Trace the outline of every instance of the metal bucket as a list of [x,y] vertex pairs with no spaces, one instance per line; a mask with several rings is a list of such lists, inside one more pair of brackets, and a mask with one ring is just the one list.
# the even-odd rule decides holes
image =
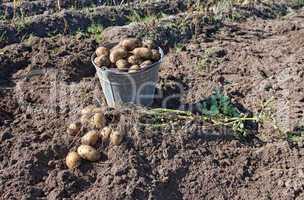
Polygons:
[[159,68],[161,63],[163,59],[164,54],[161,48],[158,49],[161,55],[161,59],[157,62],[145,68],[133,73],[121,72],[112,70],[105,67],[97,67],[94,62],[95,54],[93,54],[91,60],[96,69],[96,72],[98,76],[106,101],[109,106],[114,107],[117,105],[127,103],[131,103],[144,106],[151,106],[154,98],[155,88],[158,78]]

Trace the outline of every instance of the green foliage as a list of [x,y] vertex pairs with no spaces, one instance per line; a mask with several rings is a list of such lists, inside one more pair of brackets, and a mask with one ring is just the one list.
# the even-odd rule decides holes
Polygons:
[[6,33],[4,30],[1,34],[0,32],[0,42],[5,42],[7,39]]
[[230,98],[222,93],[220,90],[215,90],[212,95],[205,100],[204,100],[199,103],[200,110],[202,114],[207,116],[212,117],[220,115],[228,117],[240,117],[240,113],[236,107],[232,104]]
[[0,11],[0,20],[6,20],[6,17],[3,11],[1,9]]
[[158,20],[162,15],[163,14],[157,15],[144,15],[144,16],[139,13],[138,11],[134,10],[133,10],[130,15],[127,16],[128,21],[131,22],[142,22],[146,23],[150,22],[154,20]]
[[304,6],[304,0],[293,0],[293,4],[296,6]]
[[21,32],[28,27],[29,23],[29,21],[25,18],[17,17],[19,18],[14,18],[14,19],[13,23],[17,31],[17,32]]
[[298,126],[300,127],[296,127],[294,131],[290,132],[287,132],[287,140],[289,140],[289,141],[297,143],[298,142],[303,142],[304,140],[304,126]]
[[93,36],[96,41],[97,42],[99,43],[102,39],[102,34],[104,29],[102,25],[94,23],[92,25],[87,28],[86,33],[90,35],[91,36]]
[[249,117],[245,114],[240,112],[235,105],[232,104],[231,99],[220,91],[216,89],[211,96],[204,100],[200,102],[201,115],[194,115],[191,111],[173,110],[175,109],[158,108],[152,109],[147,112],[145,117],[148,117],[148,124],[153,124],[153,126],[162,127],[166,127],[167,124],[175,120],[177,121],[186,120],[202,120],[212,124],[216,127],[226,127],[234,132],[237,137],[241,139],[246,139],[250,130],[248,129],[247,122],[259,122],[259,118],[254,116],[255,117]]
[[214,90],[213,94],[209,97],[198,104],[199,110],[201,113],[203,118],[208,119],[208,118],[216,125],[226,126],[231,128],[240,138],[244,138],[248,136],[248,131],[245,125],[246,121],[258,121],[258,119],[254,117],[251,118],[244,114],[240,112],[236,106],[232,103],[230,98],[224,94],[219,90]]
[[176,43],[174,47],[176,53],[178,53],[182,52],[182,51],[184,47],[184,45],[180,43]]

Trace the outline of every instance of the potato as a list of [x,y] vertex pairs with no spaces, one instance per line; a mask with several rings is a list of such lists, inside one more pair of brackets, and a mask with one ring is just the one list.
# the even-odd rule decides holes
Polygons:
[[93,130],[88,132],[81,138],[81,142],[82,144],[91,145],[95,145],[97,143],[98,139],[98,135],[97,131]]
[[82,115],[80,119],[81,124],[85,125],[89,123],[90,121],[90,115],[88,114],[84,114],[86,115]]
[[98,57],[103,55],[108,57],[110,53],[109,49],[105,47],[101,47],[103,46],[99,47],[98,47],[95,52],[97,56]]
[[111,136],[110,134],[110,139],[112,144],[117,145],[121,144],[121,143],[123,139],[124,135],[118,131],[112,131]]
[[110,65],[110,61],[108,57],[109,56],[102,55],[100,56],[95,58],[94,61],[97,67],[104,67],[102,66],[108,67]]
[[153,40],[149,40],[147,39],[143,41],[143,47],[150,48],[148,49],[152,49],[156,48],[155,42]]
[[92,161],[96,161],[100,159],[101,155],[96,149],[91,146],[82,144],[83,145],[81,145],[77,148],[77,152],[81,158],[85,159],[86,160]]
[[70,151],[66,157],[66,165],[67,165],[69,169],[73,169],[79,166],[79,165],[81,161],[81,157],[76,153],[78,152],[72,151],[71,152]]
[[106,122],[106,121],[105,117],[103,113],[95,113],[91,119],[90,120],[90,125],[94,128],[95,128],[99,129],[104,127]]
[[81,110],[81,115],[91,114],[94,108],[96,108],[94,105],[90,105]]
[[139,39],[135,38],[127,38],[123,40],[118,44],[123,47],[129,51],[131,51],[136,48],[139,47],[143,46],[142,45],[141,41]]
[[121,59],[116,62],[117,69],[122,70],[124,70],[128,68],[129,67],[129,63],[125,60],[123,59]]
[[138,72],[140,70],[140,66],[138,65],[132,65],[129,69],[129,71],[127,72],[131,73]]
[[124,48],[120,47],[115,47],[117,48],[113,48],[111,51],[110,56],[110,60],[112,63],[116,63],[118,60],[126,58],[128,55],[127,49],[126,51]]
[[152,55],[152,53],[151,49],[144,47],[138,47],[140,48],[135,48],[132,52],[136,57],[146,60],[151,59]]
[[104,142],[107,142],[109,139],[112,132],[112,128],[108,127],[104,127],[100,133],[100,136]]
[[142,61],[142,60],[133,55],[128,58],[128,63],[130,63],[132,65],[139,65]]
[[94,108],[92,109],[92,113],[103,113],[103,109],[99,107]]
[[81,128],[81,123],[79,122],[74,122],[76,123],[71,123],[67,129],[67,133],[74,136],[78,134]]
[[150,50],[152,51],[152,55],[151,59],[154,61],[159,61],[161,57],[161,55],[158,50],[154,49]]
[[140,66],[142,68],[144,68],[150,66],[152,64],[153,64],[151,60],[147,60],[143,62]]

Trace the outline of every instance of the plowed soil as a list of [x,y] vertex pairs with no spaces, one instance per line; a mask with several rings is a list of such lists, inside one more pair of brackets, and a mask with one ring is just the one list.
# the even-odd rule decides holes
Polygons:
[[[211,22],[199,16],[189,7],[184,7],[180,4],[160,4],[154,3],[151,9],[160,5],[165,5],[169,14],[173,14],[157,21],[128,24],[124,16],[106,25],[103,38],[105,43],[119,40],[126,36],[136,36],[148,29],[156,32],[156,39],[166,52],[165,59],[161,66],[158,90],[164,95],[155,99],[154,107],[159,107],[164,98],[173,94],[177,96],[166,106],[177,109],[193,104],[209,96],[214,88],[220,87],[244,110],[251,113],[259,113],[263,104],[271,99],[270,109],[274,117],[260,125],[255,133],[255,138],[249,141],[242,141],[219,130],[204,130],[199,122],[191,121],[184,122],[178,126],[171,124],[168,129],[157,131],[150,129],[138,130],[137,110],[131,107],[107,111],[108,117],[118,116],[122,120],[113,122],[118,125],[123,120],[130,124],[128,136],[121,146],[106,145],[97,147],[104,153],[103,160],[96,162],[83,162],[77,169],[69,170],[65,164],[65,157],[70,150],[74,150],[80,142],[78,136],[72,137],[66,133],[67,124],[78,119],[77,112],[87,105],[99,103],[96,99],[101,101],[102,107],[106,108],[94,68],[90,61],[90,57],[98,45],[94,38],[60,31],[51,37],[46,32],[38,37],[34,35],[25,40],[21,40],[21,34],[36,32],[33,23],[39,26],[41,18],[29,17],[31,24],[20,33],[11,32],[18,35],[17,39],[7,33],[9,38],[15,38],[1,43],[0,58],[0,199],[173,199],[251,199],[300,200],[304,199],[304,148],[303,143],[294,144],[286,140],[285,132],[294,130],[303,125],[304,97],[303,93],[304,83],[304,9],[292,7],[283,3],[273,8],[266,5],[260,4],[251,9],[239,8],[243,17],[240,21],[226,20],[216,23]],[[282,9],[284,10],[273,15],[268,10]],[[45,22],[57,14],[45,14]],[[180,26],[180,18],[192,21]],[[72,29],[83,27],[79,20]],[[178,28],[171,28],[173,23],[179,23]],[[3,22],[1,26],[10,27]],[[183,85],[182,92],[178,85]],[[92,16],[88,20],[95,20]]]

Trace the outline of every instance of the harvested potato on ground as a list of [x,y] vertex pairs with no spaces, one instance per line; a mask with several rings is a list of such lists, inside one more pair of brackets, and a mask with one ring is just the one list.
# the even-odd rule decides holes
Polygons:
[[144,47],[138,47],[140,48],[135,48],[132,52],[136,57],[146,60],[151,59],[152,55],[152,53],[151,49]]
[[112,48],[110,55],[110,60],[112,63],[116,63],[118,60],[126,58],[128,55],[127,49],[126,51],[125,49],[121,47],[117,47],[113,49]]
[[95,113],[90,120],[90,126],[91,124],[92,128],[96,128],[99,129],[104,127],[106,122],[106,121],[105,117],[103,113]]
[[151,59],[154,61],[159,61],[161,57],[161,55],[158,50],[154,49],[150,50],[152,51],[152,55]]
[[155,42],[153,40],[149,40],[147,39],[142,42],[143,43],[143,47],[150,48],[148,49],[152,49],[156,48]]
[[84,145],[80,145],[77,149],[77,152],[81,158],[85,159],[86,160],[92,161],[96,161],[100,159],[101,155],[100,152],[99,152],[94,148],[92,146],[86,145],[82,144]]
[[110,139],[112,144],[117,145],[121,144],[122,141],[124,137],[124,135],[118,131],[112,131],[111,136],[110,134]]
[[93,130],[88,132],[81,138],[81,142],[82,144],[91,145],[95,145],[97,143],[99,135],[98,137],[98,135],[97,131]]
[[86,107],[81,110],[81,115],[91,114],[94,108],[97,108],[93,105],[90,105]]
[[129,64],[126,60],[122,59],[121,59],[117,61],[116,64],[118,70],[124,71],[128,69],[129,65]]
[[124,39],[118,44],[123,47],[129,51],[131,51],[136,48],[139,47],[143,46],[142,45],[142,44],[141,40],[140,40],[136,38],[128,38]]
[[73,169],[79,166],[79,165],[81,161],[81,157],[76,153],[78,152],[72,151],[71,152],[70,151],[66,157],[66,165],[67,165],[69,169]]
[[132,65],[137,65],[141,63],[142,61],[142,60],[133,55],[128,58],[128,63],[130,63]]
[[92,113],[103,113],[103,109],[99,107],[94,108],[92,109]]
[[110,65],[110,61],[108,57],[109,56],[102,55],[100,56],[95,58],[94,61],[97,67],[101,67],[105,66],[103,67],[108,67]]
[[102,138],[102,141],[107,142],[109,139],[112,132],[112,128],[108,127],[104,127],[101,131],[100,134],[100,138]]
[[98,47],[95,52],[97,56],[98,57],[104,55],[105,56],[109,56],[110,52],[108,48],[104,47]]
[[140,67],[143,68],[147,67],[152,64],[152,61],[151,60],[147,60],[145,61],[142,63],[141,63]]
[[85,125],[89,123],[90,121],[90,115],[88,114],[84,114],[86,115],[82,115],[80,119],[81,124]]
[[67,133],[74,136],[78,134],[81,128],[81,123],[79,122],[74,122],[76,123],[71,123],[67,129]]
[[129,69],[129,71],[127,72],[131,73],[138,72],[140,70],[140,66],[138,65],[132,65]]

